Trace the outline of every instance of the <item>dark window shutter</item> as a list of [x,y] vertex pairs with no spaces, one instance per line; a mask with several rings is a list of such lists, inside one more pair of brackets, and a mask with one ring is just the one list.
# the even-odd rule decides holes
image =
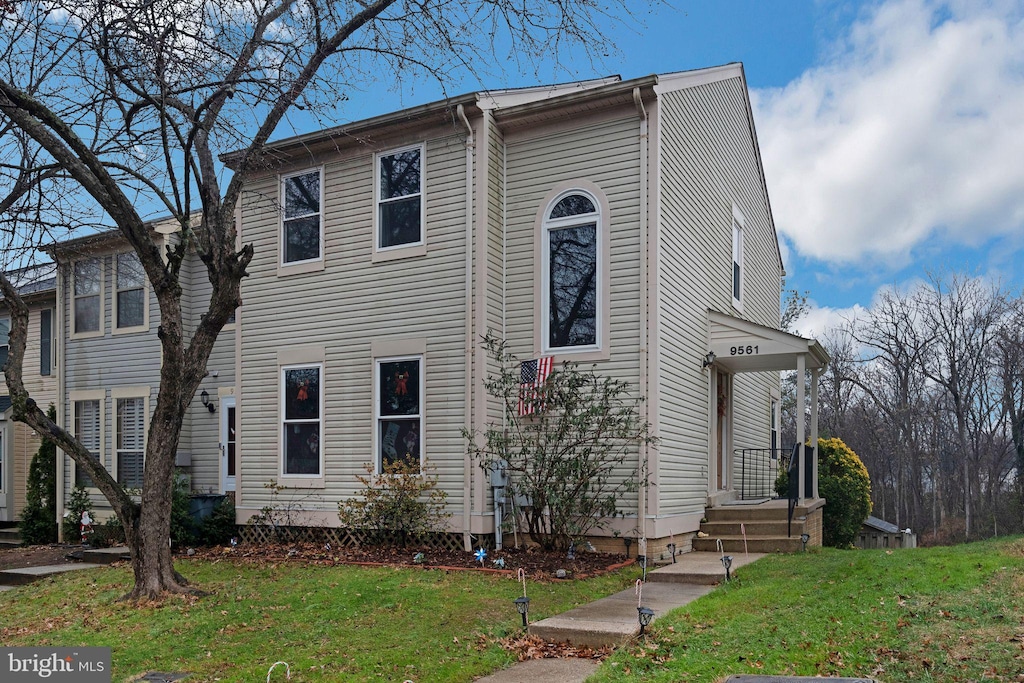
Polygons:
[[52,310],[46,309],[40,312],[40,375],[47,376],[51,375],[52,357]]

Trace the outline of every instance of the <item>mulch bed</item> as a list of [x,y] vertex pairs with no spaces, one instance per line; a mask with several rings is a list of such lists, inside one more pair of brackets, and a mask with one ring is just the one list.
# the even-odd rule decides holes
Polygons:
[[194,549],[192,556],[182,552],[177,555],[210,560],[228,560],[240,562],[292,562],[315,565],[358,564],[419,567],[437,569],[471,570],[515,574],[520,567],[534,580],[578,579],[598,575],[618,568],[633,561],[622,555],[588,552],[578,552],[572,560],[563,552],[549,552],[534,548],[507,548],[499,551],[489,550],[482,564],[472,552],[411,547],[403,548],[380,546],[352,548],[335,548],[312,543],[290,544],[248,544],[235,547]]
[[[482,565],[472,552],[409,547],[405,548],[388,547],[332,548],[311,543],[291,544],[245,544],[234,547],[199,548],[176,553],[177,558],[248,563],[285,562],[322,566],[352,564],[419,567],[436,569],[469,570],[514,574],[522,567],[532,580],[556,580],[561,578],[559,570],[564,571],[566,579],[580,579],[608,572],[635,561],[620,554],[580,552],[571,561],[564,552],[549,552],[534,548],[507,548],[500,551],[489,550]],[[0,549],[0,570],[69,563],[73,561],[66,556],[74,551],[83,549],[81,545],[51,545]]]

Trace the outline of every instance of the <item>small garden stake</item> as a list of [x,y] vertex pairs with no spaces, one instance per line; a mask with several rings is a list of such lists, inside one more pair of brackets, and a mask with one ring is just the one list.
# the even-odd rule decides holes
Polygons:
[[638,612],[639,632],[640,636],[644,634],[646,626],[648,626],[653,619],[654,613],[652,609],[642,606],[642,593],[643,581],[638,578],[635,585],[635,591],[638,599],[637,608]]
[[528,629],[528,617],[529,599],[526,592],[526,574],[524,568],[518,568],[517,573],[517,579],[522,583],[523,589],[523,595],[514,600],[517,610],[522,615],[523,629]]
[[741,532],[743,536],[744,542],[744,551],[746,557],[749,553],[747,547],[747,539],[745,527],[745,524],[741,523]]

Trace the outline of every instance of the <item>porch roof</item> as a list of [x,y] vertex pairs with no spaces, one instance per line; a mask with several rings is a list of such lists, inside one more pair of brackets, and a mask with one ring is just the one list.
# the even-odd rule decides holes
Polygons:
[[805,369],[824,369],[830,359],[824,348],[815,340],[805,338],[715,311],[709,309],[709,350],[715,354],[715,364],[731,372],[779,371],[797,369],[797,360],[800,355],[805,356]]

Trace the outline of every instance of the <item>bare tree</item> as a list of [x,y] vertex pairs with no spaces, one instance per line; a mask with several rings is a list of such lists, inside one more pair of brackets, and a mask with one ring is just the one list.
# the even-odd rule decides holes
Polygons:
[[[185,411],[202,379],[214,341],[240,302],[239,285],[254,254],[251,244],[236,248],[235,214],[246,179],[266,165],[265,146],[289,113],[299,108],[313,116],[328,117],[340,94],[383,74],[396,80],[425,75],[443,80],[455,70],[472,70],[476,64],[556,57],[566,44],[604,52],[603,23],[629,14],[624,2],[514,0],[180,0],[27,0],[1,14],[0,125],[29,141],[41,152],[28,184],[42,182],[45,167],[55,167],[81,190],[85,210],[102,213],[137,253],[159,305],[163,364],[147,442],[141,504],[135,502],[67,430],[51,422],[31,399],[21,380],[28,312],[11,282],[0,282],[13,313],[7,376],[15,418],[50,436],[90,475],[124,524],[136,581],[129,597],[139,599],[192,590],[174,570],[168,542],[173,464]],[[190,249],[204,262],[212,287],[208,309],[190,336],[183,325],[181,267]],[[180,241],[162,255],[147,224],[146,212],[169,214],[180,229]],[[217,161],[220,154],[233,151],[232,175]],[[75,207],[63,207],[74,219]]]

